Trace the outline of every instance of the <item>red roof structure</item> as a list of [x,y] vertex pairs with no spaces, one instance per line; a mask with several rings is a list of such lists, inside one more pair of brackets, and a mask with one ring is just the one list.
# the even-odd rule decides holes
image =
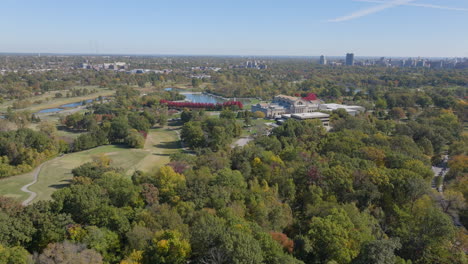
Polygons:
[[313,101],[317,100],[317,95],[314,93],[310,93],[305,97],[301,99],[303,99],[309,101]]

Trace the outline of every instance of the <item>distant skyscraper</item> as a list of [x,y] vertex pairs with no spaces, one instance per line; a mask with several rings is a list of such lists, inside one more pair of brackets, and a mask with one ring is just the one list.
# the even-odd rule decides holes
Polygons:
[[346,65],[349,66],[353,66],[354,64],[354,54],[352,53],[347,53],[346,56]]
[[326,57],[323,55],[321,56],[320,57],[320,62],[318,62],[322,65],[326,65],[327,63]]

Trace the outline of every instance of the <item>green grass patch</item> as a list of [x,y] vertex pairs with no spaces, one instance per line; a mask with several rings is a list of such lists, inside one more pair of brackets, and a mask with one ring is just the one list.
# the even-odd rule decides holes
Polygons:
[[19,201],[23,201],[29,197],[29,194],[26,193],[21,191],[21,187],[33,181],[33,174],[32,172],[24,174],[20,175],[2,179],[0,181],[0,195],[3,196],[9,197],[15,199]]
[[[144,149],[132,149],[116,145],[111,145],[103,146],[88,150],[64,155],[48,162],[43,166],[39,174],[37,183],[31,186],[30,190],[37,193],[37,197],[33,202],[41,200],[50,200],[53,192],[69,185],[72,179],[72,169],[92,160],[93,155],[100,154],[106,154],[112,161],[110,166],[122,168],[127,175],[131,175],[136,170],[140,170],[148,172],[156,169],[169,162],[169,156],[174,153],[180,151],[180,144],[178,137],[173,128],[158,128],[150,130]],[[33,180],[33,173],[28,173],[0,180],[0,195],[4,195],[22,201],[26,199],[30,195],[20,191],[21,187],[29,183]]]
[[[23,111],[27,110],[32,112],[36,112],[44,109],[53,108],[59,107],[60,105],[78,102],[99,97],[100,96],[108,96],[112,95],[116,92],[107,88],[100,88],[96,86],[77,86],[73,88],[82,88],[95,89],[99,91],[85,96],[73,97],[69,97],[55,98],[55,93],[59,92],[66,95],[67,90],[51,91],[47,92],[41,95],[25,99],[32,102],[37,101],[43,101],[39,104],[34,104],[26,108],[22,109],[18,109],[17,111]],[[0,105],[0,111],[6,112],[8,107],[12,106],[12,105],[15,100],[9,100]]]

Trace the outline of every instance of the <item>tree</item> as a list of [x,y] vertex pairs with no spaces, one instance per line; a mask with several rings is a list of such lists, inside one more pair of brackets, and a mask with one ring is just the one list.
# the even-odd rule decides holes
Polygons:
[[250,113],[246,113],[244,117],[244,125],[248,127],[249,126],[251,126],[252,122],[251,118]]
[[205,146],[205,142],[204,133],[202,129],[201,124],[200,122],[188,122],[183,125],[181,135],[182,140],[192,149],[196,148],[200,148]]
[[0,244],[0,264],[28,264],[32,263],[32,259],[28,251],[23,248],[18,246],[14,247],[6,247]]
[[50,243],[62,242],[66,237],[66,227],[74,223],[70,216],[66,214],[61,214],[54,211],[51,202],[40,201],[29,206],[25,210],[25,212],[33,224],[35,231],[32,235],[32,241],[29,245],[28,249],[32,251],[41,251]]
[[377,240],[371,241],[365,244],[359,255],[352,263],[355,264],[396,264],[396,259],[395,250],[401,249],[401,245],[397,239],[386,239],[384,240]]
[[120,244],[119,237],[116,233],[109,230],[105,228],[99,228],[95,226],[89,226],[85,228],[86,233],[80,242],[84,243],[101,254],[103,256],[103,260],[107,262],[116,262],[119,258],[120,248]]
[[355,230],[356,227],[347,214],[343,209],[334,209],[331,210],[329,215],[325,217],[313,217],[310,225],[310,229],[308,233],[308,237],[311,243],[311,253],[314,260],[322,263],[326,263],[330,261],[334,261],[338,263],[349,263],[359,254],[361,243],[366,242],[361,240],[360,235],[364,230]]
[[160,193],[161,198],[165,201],[170,201],[172,200],[177,201],[179,192],[185,188],[186,179],[184,175],[175,172],[172,167],[166,166],[162,166],[158,171],[154,177],[154,184],[158,189]]
[[67,263],[94,263],[99,264],[103,263],[102,257],[99,253],[92,249],[87,249],[85,245],[81,244],[74,244],[65,240],[64,242],[58,243],[49,244],[47,248],[43,252],[35,258],[35,263],[42,264]]
[[202,82],[202,80],[198,78],[192,78],[191,82],[193,87],[196,88],[198,88]]
[[236,117],[236,113],[228,109],[224,109],[226,110],[221,111],[220,116],[220,118],[231,119],[235,119]]
[[404,258],[423,263],[430,263],[436,262],[443,263],[448,261],[450,242],[454,238],[455,230],[451,219],[438,208],[434,206],[433,202],[430,197],[424,195],[415,202],[410,211],[399,209],[396,210],[397,216],[397,220],[392,228],[392,234],[401,238],[402,247],[399,252],[399,255]]
[[391,118],[395,120],[399,120],[405,117],[405,111],[400,107],[393,107],[389,112],[390,119]]
[[378,99],[377,99],[375,103],[375,107],[378,109],[387,109],[387,103],[385,99],[381,98],[380,98]]
[[225,220],[215,216],[203,214],[196,221],[192,228],[191,244],[192,246],[194,259],[200,263],[235,263],[239,264],[243,263],[247,264],[262,263],[263,259],[262,250],[260,244],[247,229],[233,227],[228,225]]
[[130,132],[129,133],[125,139],[125,144],[132,148],[143,148],[145,144],[145,139],[138,131],[134,130],[130,130]]
[[145,251],[144,259],[144,263],[150,263],[161,264],[165,263],[172,264],[182,264],[187,263],[187,260],[190,255],[191,249],[189,241],[183,238],[181,234],[177,231],[168,230],[156,233],[150,245],[148,250]]
[[265,113],[264,113],[260,111],[257,111],[253,113],[253,117],[258,119],[259,118],[261,119],[265,118]]
[[441,205],[444,212],[447,213],[452,212],[450,213],[455,213],[459,210],[465,209],[466,205],[465,199],[462,193],[457,191],[452,190],[448,190],[443,193],[442,201],[441,199]]
[[159,113],[159,118],[158,122],[160,126],[164,126],[163,127],[167,125],[168,120],[168,116],[167,111],[164,111]]
[[51,138],[55,138],[56,137],[57,129],[55,124],[51,122],[43,121],[38,125],[39,131],[40,131],[46,134]]
[[111,142],[120,143],[122,143],[129,134],[129,125],[127,119],[122,117],[120,117],[113,120],[112,120],[109,133],[109,137]]

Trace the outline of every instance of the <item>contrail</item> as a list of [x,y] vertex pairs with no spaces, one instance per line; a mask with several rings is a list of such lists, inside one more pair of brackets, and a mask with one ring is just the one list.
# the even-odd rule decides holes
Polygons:
[[[402,5],[410,6],[421,7],[437,9],[446,10],[457,11],[461,11],[468,12],[468,8],[449,7],[445,6],[436,5],[430,4],[423,4],[411,3],[407,3]],[[376,3],[380,4],[387,3],[386,1],[376,0],[354,0],[352,1],[359,2]]]
[[386,9],[403,5],[408,4],[416,0],[394,0],[392,1],[382,2],[380,5],[365,9],[364,9],[357,11],[345,16],[336,18],[334,19],[328,20],[328,22],[341,22],[350,20],[365,16],[382,11]]

